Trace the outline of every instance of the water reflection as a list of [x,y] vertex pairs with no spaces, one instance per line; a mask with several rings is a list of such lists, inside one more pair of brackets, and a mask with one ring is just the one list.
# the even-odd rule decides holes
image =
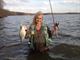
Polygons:
[[4,18],[0,18],[0,47],[1,49],[4,45],[4,41],[5,39],[4,40],[5,32],[4,30],[5,26],[4,21],[5,19]]
[[47,52],[43,53],[37,52],[31,52],[30,50],[29,56],[28,54],[27,60],[51,60]]

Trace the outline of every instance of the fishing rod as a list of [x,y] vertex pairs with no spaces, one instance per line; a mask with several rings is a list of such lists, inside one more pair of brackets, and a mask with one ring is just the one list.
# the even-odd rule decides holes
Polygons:
[[50,4],[51,11],[53,22],[54,23],[55,23],[54,18],[53,12],[52,8],[51,1],[49,0],[49,4]]

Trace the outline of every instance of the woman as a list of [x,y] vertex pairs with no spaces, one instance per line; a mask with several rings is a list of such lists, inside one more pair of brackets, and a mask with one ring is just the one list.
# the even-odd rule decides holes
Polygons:
[[44,23],[43,25],[43,13],[40,11],[36,13],[34,17],[33,21],[29,29],[30,33],[29,37],[30,43],[30,45],[29,45],[31,49],[36,50],[42,52],[48,50],[49,45],[52,41],[51,42],[51,38],[49,38],[48,30],[49,31],[50,31]]

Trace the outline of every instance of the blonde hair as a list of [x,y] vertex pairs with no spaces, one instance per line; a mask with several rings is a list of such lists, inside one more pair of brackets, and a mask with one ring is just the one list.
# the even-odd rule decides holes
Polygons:
[[38,11],[35,15],[33,19],[33,24],[36,25],[36,19],[37,19],[39,15],[43,15],[44,14],[40,11]]

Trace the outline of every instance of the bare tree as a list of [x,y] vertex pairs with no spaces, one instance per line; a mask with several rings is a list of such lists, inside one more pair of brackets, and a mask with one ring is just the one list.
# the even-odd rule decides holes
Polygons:
[[0,0],[0,9],[4,8],[3,7],[3,2],[4,4],[3,0]]

